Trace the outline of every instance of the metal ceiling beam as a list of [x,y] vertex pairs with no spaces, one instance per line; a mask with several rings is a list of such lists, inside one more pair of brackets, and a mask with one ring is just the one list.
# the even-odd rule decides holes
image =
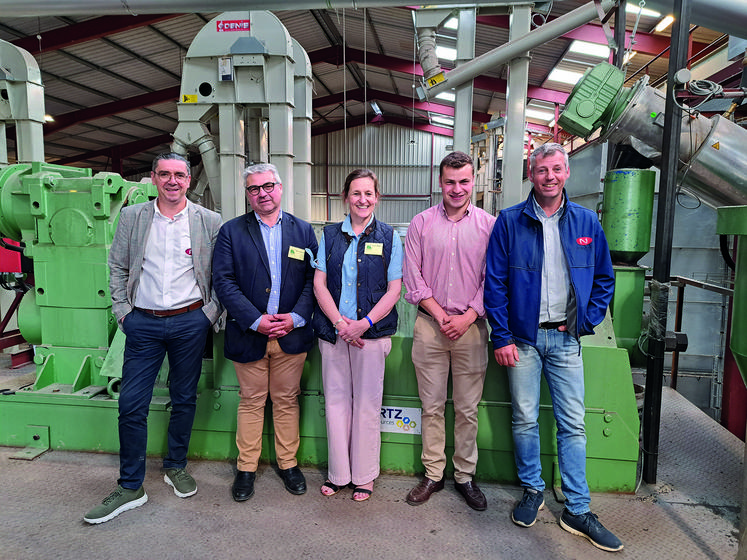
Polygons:
[[175,101],[179,98],[180,86],[175,86],[169,88],[127,98],[120,100],[91,107],[56,116],[55,121],[44,125],[44,135],[52,134],[70,126],[97,119],[111,116],[128,111],[144,108],[153,105],[171,101]]
[[112,160],[125,158],[142,152],[162,144],[170,144],[173,139],[170,133],[161,135],[111,147],[93,151],[87,152],[50,162],[51,163],[62,165],[67,165],[104,156],[112,159]]
[[154,14],[152,15],[120,16],[104,16],[43,32],[40,39],[33,35],[12,41],[13,45],[22,48],[35,55],[42,53],[49,52],[94,40],[110,35],[150,25],[178,17],[183,14]]
[[[634,50],[642,54],[651,55],[657,55],[670,46],[670,37],[658,35],[637,30],[635,37],[636,42]],[[576,39],[598,44],[608,45],[604,31],[601,25],[593,23],[588,23],[576,29],[563,34],[560,37],[572,40]],[[508,16],[490,15],[478,16],[477,23],[487,26],[504,29],[509,29]],[[694,42],[692,47],[695,52],[706,47],[705,43]],[[629,45],[632,33],[631,31],[626,31],[625,38],[625,45]],[[547,23],[552,21],[558,17],[548,17]]]
[[[348,90],[344,97],[343,92],[313,99],[313,104],[315,109],[326,106],[342,103],[345,96],[349,102],[351,100],[362,102],[379,101],[388,103],[410,109],[413,109],[450,116],[454,116],[455,110],[453,106],[430,102],[422,102],[403,96],[384,91],[359,88],[354,90]],[[491,118],[489,114],[476,111],[472,111],[472,121],[481,123],[488,122]]]
[[395,124],[409,128],[438,134],[453,137],[453,130],[449,128],[440,127],[415,121],[414,123],[409,119],[403,117],[389,116],[382,116],[375,124],[365,116],[357,116],[326,125],[312,127],[311,132],[312,137],[345,129],[366,125],[377,126],[381,124]]
[[[368,52],[366,56],[366,63],[370,66],[387,69],[411,75],[422,76],[423,72],[419,64],[415,63],[411,60],[404,59]],[[326,47],[307,53],[312,64],[326,63],[338,66],[342,64],[343,56],[342,47]],[[529,98],[557,103],[565,103],[569,93],[529,85],[528,92]],[[506,80],[484,76],[477,76],[474,81],[475,88],[502,93],[506,93]],[[351,60],[362,63],[364,59],[364,51],[347,47],[345,51],[345,59],[348,63]]]

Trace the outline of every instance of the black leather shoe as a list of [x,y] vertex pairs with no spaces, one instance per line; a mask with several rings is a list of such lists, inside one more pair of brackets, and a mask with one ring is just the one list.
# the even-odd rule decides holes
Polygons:
[[279,469],[280,476],[284,483],[286,489],[291,493],[297,495],[303,494],[307,491],[305,478],[297,465],[288,469]]
[[256,472],[237,471],[234,482],[231,489],[233,499],[238,502],[246,501],[252,497],[254,493],[254,485],[256,474]]
[[465,483],[459,483],[455,482],[455,487],[459,493],[463,496],[468,506],[477,511],[484,511],[487,507],[487,500],[483,493],[473,481],[469,481]]
[[439,481],[434,481],[425,476],[420,483],[409,492],[406,498],[406,502],[410,505],[416,506],[427,502],[432,494],[441,490],[444,488],[444,482],[443,478]]

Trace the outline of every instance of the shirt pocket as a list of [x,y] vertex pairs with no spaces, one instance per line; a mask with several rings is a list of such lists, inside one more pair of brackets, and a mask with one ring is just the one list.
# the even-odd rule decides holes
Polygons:
[[574,268],[586,268],[593,267],[595,262],[595,251],[590,237],[581,237],[572,241],[568,250],[567,248],[569,265]]

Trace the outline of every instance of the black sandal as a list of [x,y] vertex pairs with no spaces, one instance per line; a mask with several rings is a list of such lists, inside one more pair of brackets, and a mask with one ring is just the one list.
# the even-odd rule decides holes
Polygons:
[[371,496],[373,491],[365,488],[357,487],[353,488],[353,496],[357,493],[363,494],[367,496],[366,497],[362,499],[355,499],[355,497],[353,497],[353,500],[358,502],[362,502],[368,500]]
[[335,484],[328,480],[326,480],[322,486],[321,488],[327,487],[328,488],[334,491],[330,494],[325,494],[323,491],[322,493],[324,496],[329,497],[334,495],[341,491],[345,486],[339,486]]

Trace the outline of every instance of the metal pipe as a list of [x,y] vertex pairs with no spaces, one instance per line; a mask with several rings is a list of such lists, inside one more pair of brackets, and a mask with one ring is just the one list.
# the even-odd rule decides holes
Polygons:
[[[527,52],[547,42],[573,30],[599,17],[595,2],[588,3],[538,28],[515,40],[510,41],[476,58],[470,62],[453,69],[445,74],[445,80],[425,91],[421,87],[417,90],[421,101],[453,88],[501,65],[516,57],[523,56]],[[605,12],[614,6],[614,0],[601,0],[600,5]],[[512,4],[525,4],[522,2],[512,2]]]
[[[512,58],[509,64],[508,89],[506,108],[506,121],[502,163],[502,190],[501,207],[505,208],[517,204],[523,200],[528,193],[522,193],[523,180],[523,169],[521,163],[524,157],[525,113],[530,60],[528,52],[524,52]],[[529,32],[531,22],[531,9],[529,5],[514,6],[511,13],[509,42]]]
[[[48,0],[36,0],[32,3],[25,0],[0,0],[0,14],[6,17],[68,15],[129,15],[175,13],[191,13],[245,10],[285,10],[325,8],[329,9],[346,8],[350,9],[403,6],[402,0],[288,0],[280,3],[275,0],[143,0],[79,0],[68,1]],[[427,5],[455,5],[454,0],[430,0]],[[492,0],[491,5],[511,5],[516,3],[512,0]]]
[[[671,264],[677,177],[681,130],[681,111],[670,94],[666,99],[660,182],[658,203],[651,305],[651,320],[649,326],[649,348],[643,412],[643,479],[650,484],[656,483],[657,475],[665,345],[666,319],[667,315],[669,280]],[[675,10],[680,16],[673,29],[669,65],[668,91],[674,91],[676,85],[674,75],[686,62],[688,51],[689,0],[675,0]]]
[[436,30],[433,28],[422,28],[417,30],[418,40],[418,54],[419,62],[423,70],[423,76],[425,80],[439,74],[442,70],[438,60],[438,56],[436,52]]

